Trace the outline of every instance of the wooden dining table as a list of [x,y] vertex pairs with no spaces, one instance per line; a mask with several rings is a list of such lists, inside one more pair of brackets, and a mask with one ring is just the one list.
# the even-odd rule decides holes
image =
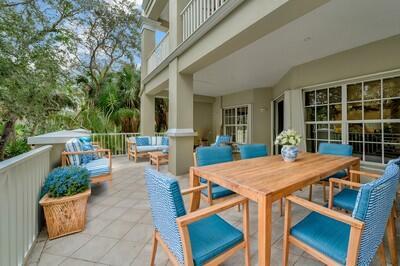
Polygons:
[[[271,255],[272,211],[272,203],[303,188],[337,172],[343,169],[360,170],[360,159],[356,157],[337,156],[303,152],[299,154],[297,160],[293,162],[284,162],[281,156],[276,155],[251,159],[234,161],[225,163],[199,167],[191,167],[190,172],[190,183],[191,187],[198,186],[200,182],[199,177],[201,177],[235,192],[253,201],[257,202],[258,206],[258,265],[270,265]],[[200,193],[199,191],[191,195],[190,211],[194,211],[198,209],[200,204]],[[353,175],[353,181],[359,182],[359,176]]]

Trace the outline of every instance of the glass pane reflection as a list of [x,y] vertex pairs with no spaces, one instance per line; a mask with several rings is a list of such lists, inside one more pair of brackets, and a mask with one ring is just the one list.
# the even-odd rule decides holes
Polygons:
[[353,84],[347,85],[347,100],[350,101],[357,101],[362,99],[362,92],[361,83],[356,83],[358,84]]
[[367,101],[369,102],[364,102],[364,119],[368,120],[375,119],[380,119],[381,117],[381,101]]
[[364,100],[375,99],[380,99],[381,95],[381,82],[380,80],[376,80],[376,81],[365,82],[364,85]]
[[392,99],[388,100],[384,100],[383,103],[383,119],[400,119],[400,99]]
[[[400,123],[384,123],[384,142],[389,143],[400,143]],[[399,155],[400,157],[400,154]]]
[[388,160],[396,159],[399,157],[400,153],[400,145],[398,144],[385,144],[384,147],[384,163],[388,163],[390,161]]

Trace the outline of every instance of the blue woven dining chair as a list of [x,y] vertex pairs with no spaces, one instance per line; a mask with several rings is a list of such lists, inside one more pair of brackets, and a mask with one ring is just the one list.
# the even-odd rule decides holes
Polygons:
[[[352,156],[352,146],[350,145],[345,144],[325,143],[320,143],[318,151],[321,154],[331,155],[342,156]],[[325,203],[327,200],[326,192],[326,188],[329,184],[329,179],[332,178],[348,179],[348,170],[350,169],[342,169],[333,175],[325,178],[320,181],[321,182],[315,183],[322,185],[323,191],[323,199]],[[309,190],[309,201],[312,201],[312,185],[310,185]]]
[[[369,265],[377,252],[382,263],[386,264],[384,250],[382,243],[387,221],[391,213],[393,202],[395,198],[398,179],[399,167],[395,164],[391,164],[386,168],[382,177],[370,183],[365,184],[360,187],[354,209],[351,216],[333,210],[295,196],[288,196],[285,211],[284,250],[283,265],[288,265],[289,245],[292,244],[307,252],[323,263],[329,265]],[[313,211],[293,227],[291,227],[291,204],[294,203]]]
[[[233,161],[232,148],[229,146],[215,146],[211,147],[201,147],[197,148],[194,154],[194,158],[195,166],[204,166]],[[201,191],[202,197],[204,199],[211,205],[216,201],[220,201],[225,199],[229,196],[235,195],[236,194],[232,191],[216,184],[208,181],[203,178],[200,178],[200,182],[203,184],[208,184],[208,188]]]
[[[361,184],[349,181],[341,180],[342,179],[330,178],[329,197],[328,206],[330,209],[335,208],[347,211],[348,212],[353,212],[356,202],[358,193],[358,189],[354,189],[361,187]],[[391,254],[392,265],[398,265],[398,260],[396,240],[396,227],[395,223],[396,217],[395,205],[393,205],[392,213],[387,225],[387,236],[389,245],[389,249]],[[366,172],[356,171],[350,170],[350,174],[356,174],[368,177],[374,179],[381,178],[381,175]],[[333,195],[333,189],[335,185],[344,186],[350,186],[344,188],[339,192],[335,195]],[[389,161],[388,165],[395,164],[400,167],[400,158],[393,160]],[[398,173],[397,179],[400,179],[400,170]]]
[[[201,265],[208,264],[216,265],[221,263],[240,249],[244,249],[246,265],[250,265],[249,230],[248,223],[249,219],[248,206],[248,201],[245,197],[238,196],[227,201],[187,214],[185,208],[183,201],[182,196],[202,189],[205,185],[181,191],[177,180],[152,169],[148,168],[145,171],[145,179],[151,210],[154,228],[151,261],[150,265],[154,265],[158,243],[159,242],[167,254],[173,265]],[[216,214],[217,213],[238,205],[243,205],[243,232],[233,226]]]
[[222,146],[224,145],[232,142],[232,137],[228,135],[218,135],[216,138],[216,139],[215,143],[211,144],[211,146]]
[[248,159],[260,157],[268,156],[268,149],[266,145],[264,144],[245,144],[243,145],[239,145],[239,147],[241,159]]

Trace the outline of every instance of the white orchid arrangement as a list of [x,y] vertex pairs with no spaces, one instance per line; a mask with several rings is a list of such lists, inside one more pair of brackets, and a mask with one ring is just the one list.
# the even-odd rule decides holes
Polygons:
[[281,132],[277,137],[275,141],[275,144],[278,145],[289,145],[296,146],[300,143],[302,139],[301,135],[296,132],[295,130],[289,129]]

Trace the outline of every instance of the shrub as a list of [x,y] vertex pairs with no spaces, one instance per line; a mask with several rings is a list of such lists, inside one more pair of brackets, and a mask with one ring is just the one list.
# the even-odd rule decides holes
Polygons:
[[18,155],[22,154],[31,150],[30,146],[27,144],[26,140],[22,139],[15,139],[17,140],[13,140],[8,143],[7,144],[5,150],[5,158],[11,158]]
[[47,192],[50,197],[56,197],[71,196],[83,192],[88,189],[90,185],[89,178],[89,173],[87,169],[81,167],[73,166],[68,166],[66,167],[61,167],[57,168],[50,172],[43,186],[41,195],[44,196]]

